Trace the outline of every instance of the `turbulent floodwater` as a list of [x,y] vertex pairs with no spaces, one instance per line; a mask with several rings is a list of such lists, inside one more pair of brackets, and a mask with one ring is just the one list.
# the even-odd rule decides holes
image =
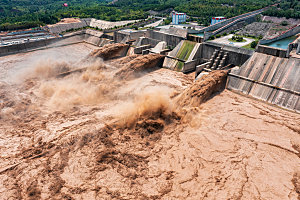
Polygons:
[[[88,45],[78,44],[65,47],[10,56],[0,58],[0,153],[0,199],[299,199],[300,159],[300,116],[239,95],[226,90],[220,93],[212,94],[208,91],[217,91],[224,77],[224,72],[218,72],[198,82],[193,83],[193,76],[151,66],[151,70],[142,64],[158,58],[154,56],[144,57],[132,56],[105,62],[97,58],[86,57],[95,47]],[[55,75],[82,68],[87,69],[59,77]]]

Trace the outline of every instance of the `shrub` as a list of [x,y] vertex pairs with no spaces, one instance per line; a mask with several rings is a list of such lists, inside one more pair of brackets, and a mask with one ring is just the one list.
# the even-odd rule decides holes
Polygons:
[[243,37],[238,35],[234,35],[234,37],[233,35],[231,39],[238,42],[241,42],[245,39]]
[[214,40],[215,39],[215,35],[214,37],[213,35],[209,37],[209,40]]
[[167,25],[169,25],[172,21],[172,20],[169,16],[168,18],[164,20],[164,24]]
[[281,24],[282,26],[286,26],[289,25],[288,21],[282,21]]
[[217,33],[216,38],[220,38],[221,36],[222,35],[218,34]]
[[225,31],[222,35],[224,36],[228,35]]
[[132,28],[131,29],[139,30],[138,29],[138,27],[134,25],[130,27]]
[[256,47],[258,43],[257,41],[253,41],[252,43],[251,41],[250,47],[252,48],[256,48]]

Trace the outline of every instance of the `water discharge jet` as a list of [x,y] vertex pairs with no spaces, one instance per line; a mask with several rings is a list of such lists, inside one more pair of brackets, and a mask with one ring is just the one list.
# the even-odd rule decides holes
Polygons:
[[[298,184],[297,165],[299,160],[295,148],[299,143],[299,134],[292,130],[299,122],[299,116],[237,95],[226,90],[215,96],[211,91],[217,92],[221,88],[226,72],[219,71],[208,75],[198,82],[193,83],[193,75],[186,75],[158,67],[148,72],[148,68],[140,63],[142,59],[132,63],[133,57],[125,57],[117,60],[93,62],[93,59],[83,65],[80,58],[74,55],[73,60],[79,62],[68,62],[62,58],[56,61],[69,63],[70,69],[87,67],[86,70],[60,77],[55,76],[33,77],[21,84],[5,84],[0,86],[1,105],[0,132],[1,155],[0,170],[1,196],[12,199],[41,198],[39,199],[64,198],[101,199],[140,199],[155,198],[186,199],[217,198],[238,198],[242,193],[246,199],[267,197],[284,199],[289,195],[297,195],[293,186]],[[140,65],[137,77],[134,70],[123,76],[116,75],[122,68]],[[14,112],[7,116],[8,109]],[[126,63],[127,58],[132,65]],[[6,64],[8,68],[14,64]],[[254,188],[259,185],[258,192]]]

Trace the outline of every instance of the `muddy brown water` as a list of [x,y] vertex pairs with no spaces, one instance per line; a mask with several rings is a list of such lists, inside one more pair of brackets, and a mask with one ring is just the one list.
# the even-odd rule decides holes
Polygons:
[[[299,198],[300,152],[300,115],[286,111],[239,95],[226,90],[207,98],[199,106],[197,99],[202,100],[197,93],[197,86],[215,88],[207,83],[193,83],[193,75],[186,75],[165,69],[160,69],[142,74],[130,80],[119,79],[116,74],[120,69],[124,69],[125,59],[102,62],[98,59],[79,62],[95,48],[84,43],[70,46],[57,48],[55,52],[43,51],[7,56],[0,59],[1,67],[0,100],[0,199],[295,199]],[[57,78],[53,73],[87,66],[88,70]],[[43,55],[47,55],[47,62],[43,62]],[[190,103],[188,94],[194,98]],[[48,76],[40,76],[46,72]]]

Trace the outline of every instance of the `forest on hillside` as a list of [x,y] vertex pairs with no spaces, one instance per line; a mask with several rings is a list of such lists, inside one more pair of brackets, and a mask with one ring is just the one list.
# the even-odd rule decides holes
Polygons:
[[300,19],[300,1],[298,0],[284,0],[276,7],[270,9],[264,12],[265,15],[273,16],[278,17],[295,18]]
[[[24,28],[29,28],[47,24],[52,24],[57,22],[62,18],[71,17],[90,18],[94,18],[113,21],[136,19],[142,19],[147,18],[149,10],[160,11],[170,8],[180,12],[184,12],[191,16],[195,20],[204,25],[208,25],[212,16],[224,16],[228,18],[247,12],[255,10],[276,3],[277,0],[196,0],[120,0],[116,1],[106,0],[68,0],[64,1],[60,0],[0,0],[0,30],[8,30]],[[265,13],[272,16],[280,16],[300,18],[300,2],[297,0],[283,0],[278,6],[273,8]],[[68,8],[62,5],[67,2]]]

